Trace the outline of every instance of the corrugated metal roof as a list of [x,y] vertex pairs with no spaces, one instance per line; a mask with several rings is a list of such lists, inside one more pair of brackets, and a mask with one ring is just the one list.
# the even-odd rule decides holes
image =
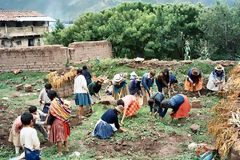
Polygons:
[[50,17],[19,17],[21,18],[16,18],[17,21],[44,21],[55,22],[56,20]]
[[51,18],[43,15],[43,14],[40,13],[35,11],[20,11],[4,10],[0,10],[0,21],[29,21],[27,20],[34,21],[51,21],[55,20]]

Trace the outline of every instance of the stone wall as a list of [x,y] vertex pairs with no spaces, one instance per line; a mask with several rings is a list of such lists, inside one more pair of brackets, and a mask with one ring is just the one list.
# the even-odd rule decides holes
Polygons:
[[72,63],[79,63],[80,61],[92,59],[98,58],[102,59],[104,58],[108,58],[112,57],[112,47],[110,42],[106,41],[94,41],[90,42],[76,42],[69,44],[69,48],[71,48],[70,54],[69,54],[71,64]]
[[111,43],[107,41],[95,41],[91,42],[76,42],[69,45],[69,48],[60,45],[40,46],[29,47],[15,48],[0,48],[0,71],[11,71],[16,69],[27,70],[45,71],[56,70],[60,69],[65,67],[66,63],[70,62],[71,63],[78,63],[84,60],[93,59],[97,57],[102,58],[108,58],[112,57],[112,52]]

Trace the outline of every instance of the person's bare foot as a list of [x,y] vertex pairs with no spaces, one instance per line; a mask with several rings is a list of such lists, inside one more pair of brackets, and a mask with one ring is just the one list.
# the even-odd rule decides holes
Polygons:
[[69,152],[69,148],[67,147],[65,147],[65,151],[68,152]]
[[58,156],[62,156],[63,154],[64,153],[60,152],[59,151]]

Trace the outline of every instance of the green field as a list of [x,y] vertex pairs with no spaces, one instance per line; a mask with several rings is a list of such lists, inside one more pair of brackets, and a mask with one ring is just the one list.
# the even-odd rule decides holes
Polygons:
[[[200,96],[200,99],[203,107],[199,109],[191,109],[191,116],[187,119],[170,123],[170,117],[168,114],[162,122],[157,118],[155,118],[149,114],[149,108],[146,106],[142,106],[136,117],[125,120],[124,127],[128,131],[121,133],[116,133],[110,140],[100,140],[91,136],[91,133],[96,123],[106,109],[114,106],[106,106],[98,104],[93,106],[94,113],[80,125],[72,128],[69,142],[70,152],[66,153],[65,151],[63,157],[58,157],[57,153],[57,149],[55,145],[42,145],[42,159],[157,159],[180,160],[191,160],[196,158],[195,152],[188,149],[188,144],[193,142],[198,143],[211,143],[213,141],[207,132],[207,125],[208,121],[211,116],[211,107],[218,103],[220,99],[220,97],[209,94]],[[9,106],[2,114],[6,115],[0,119],[0,123],[8,118],[8,127],[10,127],[12,119],[7,117],[8,113],[13,113],[12,118],[13,118],[20,114],[29,104],[33,104],[37,105],[38,90],[35,90],[32,94],[27,94],[22,91],[18,93],[15,89],[15,85],[20,83],[27,84],[34,84],[34,89],[41,89],[44,84],[44,79],[48,73],[24,72],[16,75],[12,73],[0,73],[0,97],[2,105]],[[91,73],[98,75],[108,75],[111,79],[115,73],[124,72],[130,73],[134,70],[141,76],[147,69],[133,69],[126,65],[118,65],[119,59],[112,60],[106,59],[97,64],[94,60],[87,64],[92,66]],[[10,144],[1,146],[0,151],[0,159],[7,159],[14,156],[14,149]],[[187,71],[194,64],[187,64],[173,71],[177,76],[180,82],[179,84],[181,89],[182,82]],[[214,66],[195,61],[194,66],[201,68],[206,78]],[[200,131],[195,134],[191,132],[189,127],[195,123],[200,125]],[[71,156],[75,151],[80,152],[80,156],[78,157]],[[76,106],[73,104],[73,114],[76,114]],[[160,67],[155,70],[160,72]],[[43,137],[39,134],[40,140]],[[14,95],[18,95],[13,99]],[[0,125],[0,129],[3,129]]]

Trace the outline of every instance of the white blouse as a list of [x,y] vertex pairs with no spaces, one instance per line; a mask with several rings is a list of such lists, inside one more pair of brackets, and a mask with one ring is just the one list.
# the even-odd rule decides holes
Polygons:
[[82,75],[80,75],[76,77],[74,81],[74,91],[75,95],[77,93],[88,93],[87,83],[85,77]]

